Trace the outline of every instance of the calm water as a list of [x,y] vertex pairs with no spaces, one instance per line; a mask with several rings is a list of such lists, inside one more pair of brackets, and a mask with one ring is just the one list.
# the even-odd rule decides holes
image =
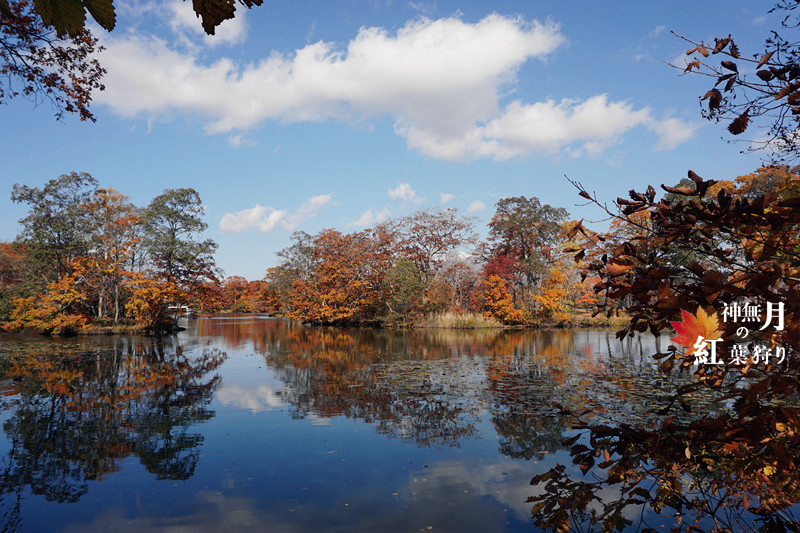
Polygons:
[[559,463],[572,464],[560,442],[571,435],[570,420],[558,414],[558,405],[591,412],[595,418],[648,424],[650,407],[672,390],[647,357],[656,350],[658,340],[649,335],[619,343],[612,333],[595,331],[481,332],[309,329],[283,320],[249,316],[189,320],[186,331],[167,339],[105,337],[70,339],[0,337],[0,406],[1,412],[0,458],[2,527],[7,531],[379,531],[531,531],[530,477]]

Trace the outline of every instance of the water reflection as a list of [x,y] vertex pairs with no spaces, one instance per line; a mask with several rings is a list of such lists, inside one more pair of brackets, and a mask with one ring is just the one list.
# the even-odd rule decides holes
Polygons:
[[[284,384],[281,392],[270,391],[273,401],[280,397],[296,420],[311,416],[323,419],[341,416],[370,422],[379,433],[423,446],[460,446],[464,439],[477,436],[476,428],[482,417],[489,416],[500,438],[500,451],[509,457],[528,459],[562,448],[560,442],[573,421],[560,414],[561,406],[588,413],[595,420],[636,422],[644,425],[656,423],[655,409],[675,391],[676,381],[668,381],[648,359],[641,356],[658,348],[659,339],[643,335],[620,343],[612,332],[551,330],[546,331],[492,330],[428,330],[398,331],[366,329],[310,328],[280,320],[246,319],[229,328],[225,321],[198,321],[196,330],[204,336],[221,336],[230,348],[247,346],[260,354]],[[709,392],[688,400],[713,410],[719,408]]]
[[[65,502],[84,513],[57,525],[78,530],[179,528],[212,531],[235,524],[241,530],[259,530],[265,522],[289,530],[415,530],[429,527],[453,531],[530,529],[530,476],[553,466],[553,456],[565,456],[562,442],[572,434],[572,419],[562,413],[559,404],[612,424],[624,421],[647,426],[653,418],[652,409],[675,390],[675,383],[667,382],[645,355],[657,350],[658,339],[645,335],[621,344],[610,331],[500,331],[311,329],[287,321],[248,316],[190,321],[184,334],[166,340],[109,338],[0,343],[0,393],[5,441],[0,440],[5,529],[20,528],[23,517],[31,529],[57,530],[55,519],[40,518],[47,502]],[[690,400],[714,410],[713,398],[698,396]],[[350,522],[340,519],[344,507],[351,513]],[[132,487],[114,480],[132,479]],[[92,485],[104,479],[103,491]],[[141,473],[127,466],[141,464]]]
[[118,471],[123,460],[134,455],[155,479],[185,480],[192,476],[197,464],[203,436],[192,428],[193,424],[210,419],[215,414],[208,406],[219,384],[219,375],[211,375],[226,358],[224,353],[212,349],[195,356],[187,356],[175,342],[142,340],[128,343],[116,350],[97,350],[93,353],[41,353],[34,350],[6,355],[3,361],[4,395],[1,404],[5,417],[3,429],[10,449],[2,460],[1,471],[4,519],[3,531],[19,528],[20,501],[25,491],[59,503],[74,503],[87,493],[89,481],[98,480]]

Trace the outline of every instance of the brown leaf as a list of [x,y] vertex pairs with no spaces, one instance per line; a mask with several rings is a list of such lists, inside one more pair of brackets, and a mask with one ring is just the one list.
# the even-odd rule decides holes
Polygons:
[[712,111],[719,108],[722,101],[722,95],[720,91],[716,89],[711,89],[704,95],[702,99],[709,99],[709,110]]
[[730,41],[730,36],[722,39],[715,39],[716,44],[713,53],[716,54],[722,51],[727,46]]
[[696,192],[686,187],[674,187],[663,185],[661,185],[661,188],[668,192],[675,194],[683,195],[685,196],[692,195]]
[[734,72],[738,72],[738,69],[737,64],[731,61],[725,60],[721,62],[721,66],[725,68]]
[[606,274],[610,277],[616,277],[624,274],[630,270],[633,265],[625,263],[612,259],[606,266]]
[[568,231],[567,236],[567,240],[571,240],[578,232],[581,228],[583,219],[579,221]]
[[592,200],[592,198],[586,191],[582,190],[579,193],[580,196],[585,198],[589,200]]
[[758,64],[757,68],[761,68],[772,56],[774,54],[774,50],[773,52],[769,52],[764,54],[760,60]]
[[689,62],[684,70],[684,72],[689,72],[694,68],[695,68],[699,69],[701,65],[700,61],[699,60],[695,61]]
[[728,127],[729,132],[734,135],[739,135],[745,131],[749,123],[749,115],[748,117],[749,110],[745,110],[745,112],[731,122],[731,123]]
[[788,199],[782,200],[774,204],[781,207],[800,208],[800,197],[793,197]]
[[728,80],[737,76],[737,73],[731,73],[720,76],[715,84],[715,87],[719,85],[722,82]]
[[772,73],[770,71],[766,70],[760,70],[756,72],[756,74],[760,79],[766,82],[770,81],[773,77]]
[[709,57],[709,53],[707,49],[704,45],[702,45],[697,49],[699,53],[705,57]]
[[800,88],[800,84],[794,82],[785,85],[781,88],[779,92],[775,95],[774,99],[779,99],[784,97],[790,94],[797,89]]
[[686,51],[686,55],[690,55],[699,49],[697,48],[699,47],[695,47]]

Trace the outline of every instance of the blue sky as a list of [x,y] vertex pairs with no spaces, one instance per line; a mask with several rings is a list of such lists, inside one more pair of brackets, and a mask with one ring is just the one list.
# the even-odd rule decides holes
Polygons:
[[679,181],[690,168],[705,177],[729,179],[756,169],[760,156],[739,154],[748,145],[723,142],[724,128],[701,119],[697,97],[711,87],[707,78],[680,75],[661,61],[684,61],[687,45],[669,30],[700,40],[732,34],[743,52],[756,53],[779,17],[765,14],[772,4],[743,1],[694,2],[562,1],[433,2],[389,0],[270,1],[249,11],[240,6],[236,18],[221,25],[215,37],[204,36],[188,2],[168,0],[117,2],[119,23],[111,34],[95,29],[106,49],[99,57],[108,71],[105,90],[93,99],[97,123],[83,123],[71,116],[57,123],[49,106],[18,99],[0,107],[3,125],[0,179],[0,240],[13,240],[27,208],[9,202],[13,183],[39,186],[63,173],[82,170],[143,206],[166,188],[195,187],[206,205],[207,236],[219,242],[217,261],[227,274],[260,279],[296,229],[314,234],[325,227],[354,232],[387,217],[402,216],[427,206],[454,207],[477,218],[480,230],[490,220],[498,198],[525,195],[569,210],[573,218],[601,219],[597,209],[576,206],[581,200],[564,176],[579,181],[608,203],[632,189]]

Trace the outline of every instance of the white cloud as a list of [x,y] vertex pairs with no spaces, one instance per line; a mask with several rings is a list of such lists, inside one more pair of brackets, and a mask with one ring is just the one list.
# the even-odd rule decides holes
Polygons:
[[294,216],[298,221],[304,219],[312,217],[316,215],[317,211],[332,201],[332,194],[327,194],[323,195],[319,195],[309,198],[300,208]]
[[235,213],[226,213],[221,219],[219,229],[224,233],[238,233],[250,229],[256,229],[263,233],[268,233],[279,229],[292,230],[286,219],[288,212],[284,210],[277,210],[271,207],[267,207],[256,204],[254,207],[242,210]]
[[666,26],[662,25],[658,25],[647,35],[650,37],[655,38],[659,36],[666,30]]
[[419,2],[409,1],[407,5],[411,9],[424,14],[428,14],[436,11],[437,7],[437,2],[435,1],[431,3]]
[[232,405],[256,413],[274,410],[285,407],[286,403],[280,396],[281,391],[277,391],[265,384],[261,384],[251,388],[233,384],[224,384],[222,388],[217,392],[217,398],[223,405]]
[[449,202],[454,199],[455,199],[455,195],[448,193],[442,193],[440,197],[440,202],[441,204],[445,204]]
[[227,140],[229,145],[233,147],[241,147],[245,146],[248,147],[252,147],[256,145],[255,141],[248,139],[242,135],[238,134],[236,135],[230,135]]
[[694,123],[689,123],[680,119],[672,118],[659,121],[654,121],[648,125],[648,129],[653,132],[658,136],[658,141],[653,150],[664,151],[671,150],[689,140],[693,137],[695,132],[701,125]]
[[[241,137],[235,132],[255,128],[270,119],[288,123],[334,120],[349,122],[389,116],[395,121],[395,132],[405,138],[409,146],[431,157],[453,160],[484,158],[504,159],[537,152],[597,155],[630,129],[646,123],[650,111],[600,95],[581,101],[569,100],[526,103],[517,100],[502,108],[499,99],[515,81],[518,69],[532,58],[544,59],[566,41],[557,24],[492,14],[473,24],[454,17],[439,19],[415,18],[393,33],[381,27],[362,28],[346,46],[321,41],[304,46],[290,55],[274,52],[257,63],[239,64],[225,57],[209,64],[192,46],[180,53],[171,42],[151,36],[128,34],[106,36],[101,60],[108,71],[104,81],[107,89],[95,98],[123,117],[145,116],[149,120],[188,115],[203,121],[207,133],[228,133],[233,144]],[[197,37],[200,26],[187,2],[170,3],[172,29],[179,35]],[[246,21],[223,33],[223,25],[240,19],[238,15],[221,26],[217,40],[228,44],[239,42],[246,36]]]
[[408,182],[401,182],[393,189],[388,190],[387,193],[391,198],[414,202],[419,202],[420,200],[415,192]]
[[486,207],[483,201],[476,200],[472,202],[471,202],[467,209],[467,213],[472,213],[477,212],[482,210]]
[[304,221],[315,216],[321,208],[332,200],[332,194],[310,197],[294,214],[287,211],[259,205],[233,213],[226,213],[220,220],[219,229],[224,233],[239,233],[246,230],[255,229],[262,233],[268,233],[279,230],[291,231]]
[[554,154],[563,151],[574,157],[585,155],[596,157],[618,141],[622,135],[633,128],[645,126],[659,137],[656,150],[671,149],[692,137],[696,128],[678,119],[654,120],[649,109],[637,109],[628,102],[609,101],[606,95],[598,95],[582,101],[570,100],[550,101],[528,104],[517,101],[510,103],[503,114],[482,126],[477,126],[460,137],[444,137],[431,130],[410,127],[398,129],[398,133],[406,137],[409,145],[432,157],[453,160],[489,157],[499,160],[537,152]]
[[359,228],[369,227],[384,221],[388,219],[390,215],[388,208],[384,207],[381,211],[375,212],[370,208],[366,211],[357,219],[347,224],[350,227],[361,227]]

